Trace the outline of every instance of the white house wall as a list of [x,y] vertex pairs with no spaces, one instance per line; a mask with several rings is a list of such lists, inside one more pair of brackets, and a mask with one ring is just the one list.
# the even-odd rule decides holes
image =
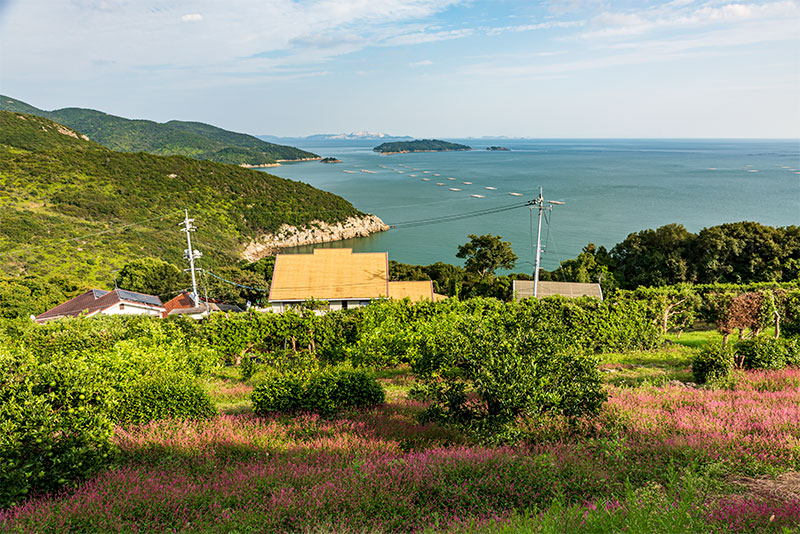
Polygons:
[[165,310],[165,308],[159,308],[148,306],[139,305],[127,302],[120,302],[122,303],[117,303],[99,312],[104,315],[141,315],[160,316]]

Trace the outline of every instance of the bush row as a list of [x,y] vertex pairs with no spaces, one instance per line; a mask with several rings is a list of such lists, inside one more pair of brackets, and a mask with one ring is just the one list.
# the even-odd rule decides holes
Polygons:
[[273,413],[285,413],[300,410],[313,411],[327,416],[343,409],[366,407],[381,404],[385,401],[385,393],[378,381],[364,370],[341,366],[320,369],[305,380],[297,374],[283,374],[275,373],[262,384],[256,387],[251,396],[254,413],[261,415]]
[[692,361],[692,371],[696,382],[703,383],[726,378],[734,368],[751,369],[779,369],[789,366],[800,366],[800,340],[776,338],[762,335],[754,338],[733,343],[726,344],[721,341],[713,341],[707,344]]
[[217,413],[210,398],[197,381],[196,375],[207,372],[211,353],[191,346],[183,347],[172,343],[127,339],[103,350],[80,352],[41,354],[20,347],[0,349],[0,507],[11,505],[33,493],[48,492],[90,475],[114,461],[115,449],[112,438],[114,424],[141,423],[166,417],[207,418]]
[[785,283],[719,284],[682,284],[660,287],[643,287],[628,291],[617,291],[614,298],[618,300],[632,300],[646,303],[664,332],[671,331],[679,332],[690,327],[697,321],[715,324],[723,334],[729,335],[736,330],[742,331],[749,330],[756,334],[769,327],[776,329],[783,335],[790,337],[800,335],[800,288],[797,282]]

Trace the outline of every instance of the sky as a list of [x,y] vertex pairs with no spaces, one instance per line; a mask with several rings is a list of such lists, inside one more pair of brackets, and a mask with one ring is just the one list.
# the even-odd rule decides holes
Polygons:
[[505,136],[543,138],[800,138],[800,1],[733,2],[729,1],[455,0],[0,0],[0,92],[43,109],[87,107],[130,118],[195,120],[246,133],[291,136],[368,130],[421,137]]

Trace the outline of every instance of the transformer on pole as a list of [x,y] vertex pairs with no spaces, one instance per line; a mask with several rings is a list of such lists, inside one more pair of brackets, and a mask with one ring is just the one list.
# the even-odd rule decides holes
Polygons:
[[192,283],[192,292],[190,295],[195,305],[199,305],[199,298],[196,279],[194,261],[202,257],[202,253],[192,248],[191,239],[191,232],[195,231],[196,227],[193,225],[194,219],[190,219],[188,215],[188,208],[185,211],[185,220],[179,225],[184,227],[180,230],[186,232],[187,240],[187,249],[184,250],[184,258],[189,260]]
[[540,185],[539,196],[527,203],[531,210],[536,209],[538,210],[537,244],[536,246],[534,278],[534,298],[538,297],[538,290],[540,263],[540,258],[542,250],[541,241],[541,225],[543,212],[548,211],[552,212],[553,205],[564,205],[564,202],[556,201],[545,201],[543,197],[542,188]]

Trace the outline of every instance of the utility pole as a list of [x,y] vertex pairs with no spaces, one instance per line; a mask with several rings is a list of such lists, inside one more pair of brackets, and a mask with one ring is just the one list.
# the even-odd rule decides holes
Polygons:
[[184,227],[180,230],[186,232],[188,248],[184,250],[184,258],[189,260],[192,283],[192,292],[190,296],[196,305],[199,305],[199,299],[195,271],[195,267],[194,263],[195,259],[199,259],[203,255],[198,251],[193,249],[190,234],[197,229],[193,224],[194,219],[190,219],[188,215],[188,208],[185,211],[185,220],[179,225]]
[[541,185],[539,195],[536,199],[528,201],[527,205],[530,206],[530,210],[538,209],[538,217],[537,240],[535,260],[534,283],[534,298],[538,297],[539,272],[540,268],[540,256],[542,251],[541,240],[541,225],[543,212],[548,211],[552,212],[553,205],[563,205],[565,202],[555,201],[545,201],[543,197],[542,188]]

